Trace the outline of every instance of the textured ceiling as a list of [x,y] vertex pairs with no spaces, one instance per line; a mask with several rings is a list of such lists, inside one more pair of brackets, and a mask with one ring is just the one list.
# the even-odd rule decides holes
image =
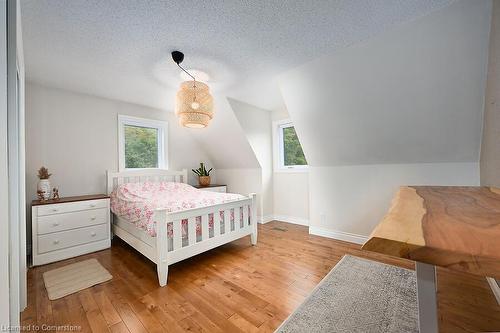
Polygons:
[[319,58],[280,75],[280,87],[289,113],[292,118],[308,162],[312,166],[324,166],[407,163],[460,162],[478,162],[480,149],[491,14],[491,1],[461,0],[439,11],[337,53]]
[[180,80],[179,73],[170,58],[170,50],[179,49],[186,53],[185,66],[206,71],[212,79],[211,86],[217,93],[238,99],[268,109],[276,108],[283,102],[273,79],[276,75],[322,55],[345,47],[375,35],[393,25],[414,19],[449,4],[453,0],[363,0],[327,1],[323,0],[293,1],[192,1],[92,0],[21,0],[22,6],[25,58],[28,79],[43,84],[164,109],[172,109],[174,94]]

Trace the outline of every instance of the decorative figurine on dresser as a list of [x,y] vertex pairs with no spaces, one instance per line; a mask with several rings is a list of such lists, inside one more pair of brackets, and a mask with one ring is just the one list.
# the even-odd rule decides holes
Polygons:
[[54,187],[52,191],[52,199],[55,200],[59,200],[60,198],[59,193],[59,189],[56,187]]
[[53,199],[40,200],[40,193],[38,192],[39,200],[32,201],[32,232],[33,266],[41,265],[105,249],[110,247],[110,203],[109,196],[102,194],[59,198],[58,190],[53,191]]

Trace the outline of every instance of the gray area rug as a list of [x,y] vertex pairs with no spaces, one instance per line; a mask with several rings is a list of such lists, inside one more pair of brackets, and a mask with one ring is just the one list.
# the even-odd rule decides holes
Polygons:
[[416,277],[413,271],[352,256],[346,255],[341,260],[327,275],[306,299],[275,332],[331,332],[418,332],[418,314],[416,288]]

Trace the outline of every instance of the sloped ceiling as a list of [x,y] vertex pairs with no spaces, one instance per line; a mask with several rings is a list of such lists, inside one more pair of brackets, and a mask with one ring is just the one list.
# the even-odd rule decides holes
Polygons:
[[271,112],[240,101],[228,98],[228,101],[242,130],[243,130],[259,164],[264,169],[272,169],[271,115]]
[[369,40],[303,65],[280,76],[279,83],[284,100],[296,128],[309,164],[313,166],[435,162],[475,162],[479,159],[491,5],[491,1],[468,1],[464,0],[453,4],[432,14],[382,34]]
[[174,94],[178,87],[180,70],[171,61],[170,52],[176,48],[186,53],[185,66],[205,71],[211,76],[210,85],[215,93],[235,98],[266,109],[274,109],[282,105],[279,92],[272,78],[276,75],[317,57],[367,39],[394,25],[420,17],[449,4],[453,0],[376,0],[248,1],[224,0],[220,1],[100,0],[22,0],[22,13],[26,61],[26,71],[28,79],[42,84],[168,110],[173,110]]
[[213,118],[209,126],[203,130],[195,129],[184,129],[190,131],[199,144],[209,156],[215,167],[228,169],[237,168],[260,168],[259,163],[228,101],[224,96],[214,95],[214,102],[217,106],[217,116]]

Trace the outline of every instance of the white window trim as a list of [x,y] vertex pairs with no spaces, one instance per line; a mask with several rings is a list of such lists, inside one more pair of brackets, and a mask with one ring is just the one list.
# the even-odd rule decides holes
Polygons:
[[290,127],[294,126],[291,119],[282,119],[284,120],[273,121],[272,125],[273,139],[273,156],[274,172],[291,173],[301,173],[309,171],[309,165],[302,165],[284,166],[284,148],[282,136],[283,134],[282,128]]
[[125,168],[125,141],[124,126],[126,125],[143,127],[154,128],[158,130],[158,168],[148,168],[151,169],[168,169],[168,122],[164,121],[122,115],[118,115],[118,144],[119,166],[119,171],[134,170],[139,170],[142,168]]

